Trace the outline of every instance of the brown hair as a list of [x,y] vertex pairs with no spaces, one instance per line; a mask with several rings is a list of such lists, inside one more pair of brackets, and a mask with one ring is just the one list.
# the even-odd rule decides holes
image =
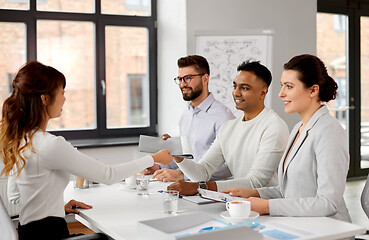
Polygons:
[[5,100],[2,110],[2,118],[0,124],[0,147],[2,159],[5,166],[0,175],[5,174],[7,177],[15,165],[18,176],[25,165],[25,158],[21,155],[27,148],[32,150],[32,138],[35,132],[39,129],[45,118],[46,111],[41,99],[41,95],[48,95],[51,100],[50,105],[55,99],[56,90],[61,86],[65,89],[66,81],[64,75],[54,68],[42,64],[36,61],[32,61],[25,64],[17,73],[12,83],[13,90],[10,97]]
[[195,67],[195,68],[198,72],[202,74],[206,74],[210,75],[210,68],[207,60],[203,57],[199,55],[188,55],[190,56],[183,57],[179,59],[178,58],[177,64],[179,68],[187,67],[191,66]]
[[338,85],[333,78],[328,75],[327,70],[323,62],[316,56],[307,54],[296,56],[284,64],[284,70],[294,70],[298,72],[298,78],[306,87],[310,87],[316,84],[319,86],[319,97],[320,101],[327,102],[336,98]]

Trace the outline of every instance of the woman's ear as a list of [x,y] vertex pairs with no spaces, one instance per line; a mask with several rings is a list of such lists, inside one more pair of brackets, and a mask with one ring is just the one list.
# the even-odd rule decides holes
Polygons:
[[316,84],[312,86],[311,89],[311,97],[319,96],[319,85]]
[[47,99],[48,101],[47,95],[44,94],[43,93],[40,97],[44,106],[46,107],[47,105]]

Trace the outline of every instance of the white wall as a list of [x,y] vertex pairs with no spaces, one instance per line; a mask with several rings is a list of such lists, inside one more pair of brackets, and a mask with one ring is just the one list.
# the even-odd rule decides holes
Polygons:
[[[273,59],[272,108],[285,120],[291,129],[299,117],[285,114],[283,104],[278,97],[280,77],[283,69],[283,64],[289,60],[292,56],[304,53],[310,53],[315,54],[316,42],[316,0],[186,0],[158,0],[158,123],[158,134],[167,133],[178,136],[178,120],[183,110],[186,105],[177,86],[173,83],[173,79],[177,74],[177,59],[182,56],[195,53],[195,31],[212,30],[219,31],[233,29],[250,30],[270,29],[274,30],[273,47]],[[128,146],[124,147],[116,147],[89,149],[80,150],[100,160],[113,159],[110,163],[133,160],[143,154],[137,151],[137,146]]]
[[[316,20],[317,4],[316,0],[211,0],[187,0],[187,37],[188,54],[194,54],[196,50],[195,39],[195,33],[204,30],[208,30],[218,32],[229,32],[229,30],[244,32],[247,30],[261,30],[266,29],[274,31],[272,60],[273,66],[271,70],[273,77],[271,89],[272,97],[272,107],[286,122],[291,130],[298,119],[298,115],[284,114],[284,107],[278,95],[280,88],[280,79],[283,69],[283,64],[289,60],[293,56],[305,53],[316,54]],[[230,84],[234,80],[230,78]]]
[[186,105],[182,98],[178,85],[175,84],[173,80],[178,74],[177,60],[181,57],[187,55],[186,12],[186,0],[158,0],[157,13],[158,11],[158,131],[159,135],[166,133],[173,136],[179,135],[178,123],[181,114]]

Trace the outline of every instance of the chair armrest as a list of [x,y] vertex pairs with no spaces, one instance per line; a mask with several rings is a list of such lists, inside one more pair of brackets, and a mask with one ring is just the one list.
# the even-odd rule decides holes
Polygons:
[[65,240],[92,240],[90,239],[95,240],[93,239],[102,240],[109,240],[108,236],[102,233],[91,233],[93,234],[89,234],[77,236],[73,237],[65,238]]

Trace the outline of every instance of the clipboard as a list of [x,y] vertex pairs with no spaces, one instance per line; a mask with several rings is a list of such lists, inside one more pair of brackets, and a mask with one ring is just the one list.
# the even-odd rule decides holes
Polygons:
[[212,200],[218,202],[222,202],[224,203],[230,201],[239,201],[244,200],[244,198],[236,197],[232,196],[228,194],[215,191],[207,190],[198,188],[199,195],[200,197],[205,199]]

